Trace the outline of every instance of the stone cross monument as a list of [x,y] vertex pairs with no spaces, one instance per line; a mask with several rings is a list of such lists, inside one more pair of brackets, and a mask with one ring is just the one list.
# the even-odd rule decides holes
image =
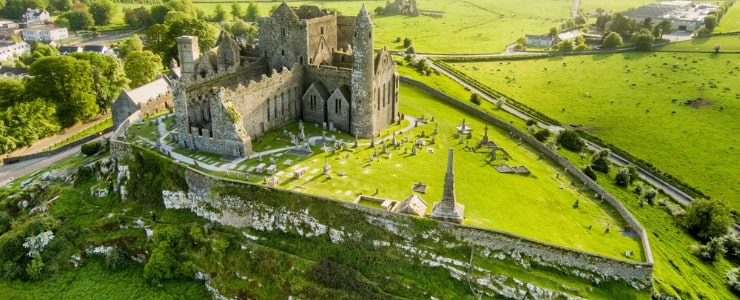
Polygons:
[[444,221],[458,223],[462,223],[464,212],[464,205],[457,203],[454,189],[455,183],[453,168],[453,159],[454,149],[450,148],[448,153],[448,161],[447,170],[445,176],[442,199],[434,204],[431,216],[433,218]]

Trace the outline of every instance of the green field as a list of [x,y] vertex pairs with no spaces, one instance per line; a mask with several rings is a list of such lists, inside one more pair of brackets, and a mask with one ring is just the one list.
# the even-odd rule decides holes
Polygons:
[[671,52],[675,51],[686,52],[706,52],[715,53],[715,46],[721,46],[720,52],[740,52],[740,34],[736,35],[731,35],[713,36],[701,38],[696,38],[686,41],[668,44],[657,48],[657,51],[662,51]]
[[[572,124],[622,148],[719,199],[723,198],[736,210],[740,209],[740,201],[734,197],[740,192],[740,174],[731,162],[740,161],[740,154],[735,148],[740,142],[740,138],[733,132],[740,132],[740,124],[735,121],[740,115],[740,92],[736,87],[740,65],[737,55],[723,54],[657,53],[627,53],[625,54],[558,57],[524,61],[457,63],[453,65],[471,76],[501,92],[566,124]],[[684,102],[698,98],[704,99],[689,106]]]
[[659,0],[622,0],[618,1],[610,0],[580,0],[580,9],[587,13],[595,13],[598,8],[602,8],[607,12],[622,12],[648,4],[652,2],[662,2]]
[[721,18],[720,22],[714,31],[715,33],[738,32],[740,31],[740,9],[737,4],[730,7],[725,15]]

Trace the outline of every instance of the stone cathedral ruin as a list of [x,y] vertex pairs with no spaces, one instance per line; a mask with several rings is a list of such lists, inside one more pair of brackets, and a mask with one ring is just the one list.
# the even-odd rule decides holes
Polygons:
[[398,119],[398,100],[399,76],[389,52],[385,49],[376,53],[373,48],[373,22],[364,5],[356,17],[344,16],[322,10],[315,6],[289,7],[284,1],[272,15],[259,20],[259,46],[245,50],[223,30],[215,48],[200,53],[197,36],[184,36],[177,39],[180,67],[179,79],[173,81],[176,129],[172,132],[181,147],[232,157],[244,157],[252,152],[252,141],[266,132],[298,120],[316,123],[363,138],[370,138]]

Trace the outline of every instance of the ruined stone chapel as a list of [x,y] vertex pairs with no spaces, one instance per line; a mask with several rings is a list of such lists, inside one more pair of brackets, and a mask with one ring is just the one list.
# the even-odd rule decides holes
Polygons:
[[311,6],[291,8],[284,1],[271,16],[259,19],[258,45],[248,50],[241,46],[226,32],[222,31],[215,47],[201,53],[196,36],[184,36],[177,39],[180,68],[179,78],[173,81],[176,128],[173,133],[180,146],[226,156],[242,157],[252,153],[252,141],[266,132],[298,120],[320,124],[328,129],[337,129],[361,138],[370,138],[399,119],[398,106],[399,76],[390,54],[385,48],[376,53],[373,48],[373,24],[371,16],[363,5],[357,17],[343,16]]

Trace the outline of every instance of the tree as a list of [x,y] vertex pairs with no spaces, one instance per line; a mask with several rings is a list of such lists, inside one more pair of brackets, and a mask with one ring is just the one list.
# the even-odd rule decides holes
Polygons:
[[708,14],[710,15],[705,16],[704,19],[704,27],[711,32],[712,31],[713,31],[717,24],[718,20],[716,15]]
[[616,32],[612,32],[607,35],[602,44],[602,47],[606,49],[611,49],[619,47],[623,45],[623,41],[621,36],[617,33]]
[[648,17],[644,19],[643,20],[640,24],[640,28],[643,29],[647,29],[651,31],[652,31],[653,27],[653,22],[652,18]]
[[405,39],[404,37],[403,43],[403,47],[406,48],[411,47],[413,42],[411,41],[413,40],[407,37]]
[[635,46],[636,50],[643,51],[648,51],[652,50],[653,43],[655,38],[650,30],[646,29],[642,29],[638,32],[632,35],[632,41]]
[[225,20],[226,16],[226,12],[222,5],[220,4],[215,5],[213,21],[216,22],[221,22]]
[[257,29],[253,26],[248,24],[240,19],[236,19],[233,23],[229,24],[224,24],[224,29],[228,32],[234,36],[242,36],[247,37],[250,42],[254,40],[254,38],[257,33]]
[[557,138],[557,143],[569,150],[576,152],[580,152],[585,145],[585,143],[583,142],[575,131],[568,129],[561,131]]
[[606,29],[606,24],[610,21],[612,17],[611,15],[603,14],[599,14],[595,23],[598,30],[603,31]]
[[586,24],[587,22],[587,18],[582,15],[579,15],[575,17],[574,21],[576,26],[582,26]]
[[26,7],[23,2],[23,0],[7,0],[7,2],[3,8],[2,13],[3,17],[10,19],[16,19],[20,18],[25,11]]
[[703,199],[693,200],[691,206],[687,209],[683,220],[683,224],[689,232],[701,241],[706,242],[714,238],[727,233],[729,228],[732,224],[732,217],[728,208],[725,203],[715,200]]
[[568,39],[569,40],[564,40],[559,43],[558,46],[559,51],[568,52],[569,52],[574,50],[574,45],[572,40]]
[[143,51],[133,51],[128,56],[125,63],[124,68],[126,76],[130,81],[131,88],[135,88],[150,82],[155,79],[156,75],[163,65],[160,57],[149,50]]
[[154,23],[152,17],[150,13],[144,6],[132,9],[128,8],[123,8],[125,22],[127,25],[136,28],[144,28],[148,27]]
[[23,5],[27,8],[45,10],[47,6],[47,1],[45,0],[23,0]]
[[597,177],[597,175],[591,167],[590,165],[584,167],[583,171],[586,176],[595,181],[596,181]]
[[168,29],[167,25],[161,24],[155,24],[147,28],[146,34],[146,38],[148,43],[145,49],[150,50],[154,53],[160,56],[160,58],[164,58],[169,48],[172,47],[171,42],[167,40],[166,36]]
[[9,107],[16,104],[20,103],[23,99],[25,92],[25,87],[22,81],[17,79],[9,78],[0,78],[0,111],[3,111]]
[[610,149],[602,149],[595,153],[592,158],[591,165],[594,170],[599,171],[603,173],[609,173],[609,166],[608,159],[611,153]]
[[517,39],[516,49],[519,50],[525,50],[527,45],[528,41],[526,37],[519,37],[521,38]]
[[30,145],[40,139],[52,135],[60,130],[59,122],[57,121],[55,105],[39,98],[29,101],[20,102],[6,108],[0,113],[0,123],[7,129],[12,129],[5,132],[0,128],[0,136],[6,137],[6,139],[0,138],[0,152],[2,153],[10,151],[16,148]]
[[168,7],[161,5],[155,5],[150,8],[150,15],[154,24],[164,24],[166,15],[167,15],[170,10]]
[[97,0],[92,2],[89,8],[89,12],[93,17],[95,25],[102,26],[110,24],[112,20],[118,12],[118,9],[114,3],[108,0]]
[[618,169],[615,180],[617,185],[624,187],[630,186],[629,185],[631,181],[631,176],[628,168],[625,167]]
[[385,8],[383,6],[379,6],[375,8],[374,11],[376,15],[381,15],[385,14]]
[[26,99],[33,99],[38,98],[47,99],[56,105],[57,115],[62,125],[66,127],[80,121],[88,120],[96,115],[99,111],[95,96],[92,92],[93,80],[91,73],[91,67],[89,62],[66,56],[53,56],[42,58],[33,63],[28,70],[30,77],[26,82]]
[[22,62],[26,65],[30,65],[37,60],[43,57],[60,55],[60,54],[57,48],[50,45],[45,44],[38,42],[31,42],[31,52],[25,52],[20,58]]
[[246,14],[244,15],[244,19],[249,22],[256,22],[260,15],[258,6],[253,2],[249,2],[249,3],[247,7]]
[[96,102],[100,111],[106,111],[109,107],[111,101],[117,98],[120,93],[121,89],[127,86],[128,82],[127,78],[120,60],[113,56],[90,52],[73,53],[71,56],[79,60],[84,60],[89,62],[91,67],[91,75],[93,79],[93,87],[92,91],[96,96]]
[[28,264],[26,268],[26,272],[31,279],[33,280],[37,280],[41,278],[43,274],[43,270],[45,266],[45,265],[40,254],[37,253],[33,258],[31,262]]
[[613,16],[610,26],[609,25],[609,30],[616,32],[623,36],[630,36],[631,33],[634,27],[634,20],[632,20],[620,13],[618,13]]
[[69,29],[76,31],[86,29],[89,27],[94,25],[95,23],[93,16],[87,11],[75,10],[77,11],[72,11],[65,13],[57,18],[66,19],[69,25]]
[[177,52],[176,45],[176,39],[181,36],[188,35],[197,36],[200,49],[207,49],[214,45],[216,41],[217,33],[216,29],[208,22],[189,17],[169,21],[165,24],[168,28],[164,37],[167,47],[163,60],[168,62],[171,58],[176,57]]
[[234,20],[241,20],[242,16],[244,15],[244,11],[241,5],[235,1],[231,3],[231,14]]
[[133,51],[143,51],[143,44],[138,34],[133,34],[131,38],[129,38],[118,44],[118,53],[120,57],[125,58]]
[[70,0],[51,0],[49,1],[50,7],[49,5],[50,10],[57,12],[63,12],[68,11],[71,9],[72,5],[72,1]]
[[558,35],[559,31],[557,27],[554,27],[550,28],[548,35],[552,37],[554,37]]
[[660,33],[658,37],[660,39],[662,39],[663,35],[672,33],[673,31],[672,23],[668,20],[663,20],[655,26],[655,28],[659,28]]
[[541,142],[545,142],[551,135],[551,133],[548,129],[544,128],[543,129],[539,129],[537,132],[535,132],[534,136],[537,140]]

